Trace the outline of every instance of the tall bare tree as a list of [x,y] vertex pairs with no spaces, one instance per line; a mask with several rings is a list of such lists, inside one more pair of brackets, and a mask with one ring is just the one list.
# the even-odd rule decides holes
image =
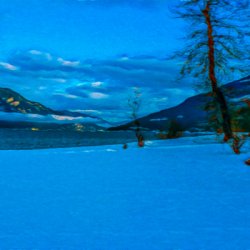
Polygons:
[[248,70],[249,57],[250,13],[250,0],[187,0],[179,3],[173,10],[177,17],[185,20],[188,26],[187,30],[187,34],[185,38],[186,44],[184,48],[175,54],[175,58],[185,59],[181,71],[182,76],[188,75],[197,78],[211,88],[215,102],[218,104],[220,118],[221,118],[225,141],[234,137],[231,124],[231,118],[229,108],[224,94],[220,88],[220,82],[224,81],[233,74],[239,76]]

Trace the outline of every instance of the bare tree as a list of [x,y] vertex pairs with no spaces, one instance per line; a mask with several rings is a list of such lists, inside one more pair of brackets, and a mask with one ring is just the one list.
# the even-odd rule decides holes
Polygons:
[[141,147],[145,146],[144,145],[144,137],[141,132],[140,123],[138,119],[139,118],[138,115],[141,105],[141,93],[139,88],[134,88],[133,94],[132,95],[128,100],[128,105],[130,109],[131,113],[131,118],[134,122],[135,128],[135,134],[138,142],[138,146]]
[[176,52],[175,57],[185,59],[181,71],[182,76],[188,75],[197,78],[212,90],[212,94],[217,105],[218,103],[220,120],[222,121],[222,126],[225,141],[235,137],[232,130],[231,117],[227,101],[222,91],[219,87],[221,82],[228,78],[232,73],[239,75],[247,71],[246,65],[249,58],[249,43],[248,39],[250,34],[250,0],[187,0],[179,3],[173,10],[177,17],[184,19],[189,27],[187,28],[186,45],[181,51]]

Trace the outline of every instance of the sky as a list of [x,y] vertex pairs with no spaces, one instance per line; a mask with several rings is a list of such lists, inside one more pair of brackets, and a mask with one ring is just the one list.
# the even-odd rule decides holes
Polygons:
[[192,85],[187,81],[177,83],[179,67],[177,63],[167,59],[174,51],[181,48],[184,43],[181,30],[185,24],[180,20],[174,18],[169,9],[177,0],[52,0],[0,0],[0,77],[1,87],[8,87],[31,100],[40,102],[48,107],[59,110],[74,110],[99,116],[112,122],[121,122],[130,119],[130,110],[128,106],[128,99],[132,96],[135,89],[140,89],[141,108],[138,115],[140,116],[176,105],[195,93]]

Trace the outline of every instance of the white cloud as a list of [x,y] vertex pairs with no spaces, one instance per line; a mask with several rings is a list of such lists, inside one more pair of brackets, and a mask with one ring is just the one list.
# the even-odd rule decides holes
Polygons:
[[92,115],[90,114],[94,114],[98,115],[102,114],[102,112],[98,110],[94,110],[88,109],[84,110],[80,109],[76,109],[72,110],[69,110],[73,112],[77,112],[81,113],[86,114],[86,113]]
[[128,61],[129,59],[129,57],[128,56],[124,56],[119,59],[122,61]]
[[58,122],[72,122],[77,123],[75,122],[84,123],[94,123],[99,124],[97,123],[101,121],[97,118],[85,117],[75,117],[59,115],[52,115],[50,116]]
[[38,89],[41,90],[46,90],[48,88],[45,86],[39,86]]
[[51,54],[46,52],[44,52],[37,50],[31,50],[28,52],[32,55],[38,56],[42,56],[44,57],[49,61],[51,61],[53,58]]
[[91,86],[96,88],[101,86],[102,84],[103,86],[103,82],[98,81],[96,82],[91,83]]
[[35,50],[30,50],[29,53],[33,55],[41,55],[43,53],[41,51]]
[[0,66],[1,66],[5,69],[13,71],[16,71],[18,68],[15,66],[9,63],[4,62],[0,62]]
[[53,118],[60,121],[69,121],[78,120],[82,118],[83,117],[76,117],[66,116],[56,115],[52,115]]
[[41,120],[44,116],[37,114],[26,114],[27,117],[34,118],[41,118]]
[[78,99],[79,97],[75,95],[63,93],[55,93],[55,95],[60,96],[62,96],[66,98],[73,99]]
[[60,58],[57,59],[57,60],[60,64],[64,66],[75,67],[80,65],[80,61],[74,61],[64,60],[64,59],[60,57]]
[[94,99],[103,99],[108,98],[108,95],[98,92],[93,92],[89,94],[90,97]]
[[151,99],[156,102],[163,102],[163,103],[167,102],[169,98],[167,97],[159,97],[161,98],[156,97],[156,98]]
[[53,81],[60,83],[64,83],[68,80],[61,78],[52,78]]

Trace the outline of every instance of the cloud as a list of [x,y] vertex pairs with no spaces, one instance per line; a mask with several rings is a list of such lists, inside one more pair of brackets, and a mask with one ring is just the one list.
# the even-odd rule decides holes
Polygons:
[[76,61],[64,60],[64,59],[60,57],[60,58],[57,59],[57,60],[60,64],[64,66],[75,67],[79,65],[80,65],[80,61]]
[[52,57],[50,53],[42,52],[38,50],[31,50],[27,52],[30,53],[32,55],[44,57],[49,61],[53,60],[52,59]]
[[91,86],[97,88],[102,86],[104,84],[101,82],[97,82],[99,81],[91,83]]
[[[64,78],[62,77],[56,77],[57,76],[61,74],[59,74],[60,70],[62,74],[64,72],[69,72],[73,70],[80,64],[80,61],[74,60],[66,60],[61,57],[54,56],[49,53],[40,51],[38,50],[31,50],[27,51],[18,51],[10,56],[8,60],[9,63],[15,65],[19,67],[21,71],[20,73],[25,73],[34,74],[39,71],[41,77],[42,76],[48,76],[52,77],[54,73],[55,78]],[[45,72],[40,72],[43,71]]]
[[185,81],[179,86],[175,82],[178,72],[178,67],[177,63],[168,61],[163,58],[159,58],[151,56],[131,56],[127,55],[107,60],[81,60],[73,58],[68,59],[45,52],[33,49],[28,51],[20,51],[14,54],[0,65],[1,74],[0,75],[1,86],[11,88],[28,98],[42,103],[50,108],[59,109],[70,109],[101,110],[104,115],[121,110],[126,110],[121,115],[126,119],[128,109],[127,101],[131,93],[133,87],[138,87],[143,94],[143,98],[145,103],[141,112],[144,114],[175,105],[191,95],[190,89]]
[[100,116],[102,113],[102,112],[98,110],[84,109],[85,110],[79,109],[73,109],[75,110],[71,110],[69,111],[80,113],[92,115],[96,116]]
[[54,117],[55,120],[62,121],[72,121],[81,119],[83,117],[75,117],[69,116],[55,115],[51,115],[53,119]]
[[108,98],[108,95],[98,92],[93,92],[89,94],[90,97],[94,99],[103,99]]
[[55,93],[54,96],[60,96],[64,97],[68,99],[76,99],[80,97],[75,95],[64,93]]
[[2,67],[2,68],[7,70],[14,71],[18,70],[18,67],[15,66],[9,63],[4,62],[0,62],[0,67]]
[[126,61],[123,57],[106,60],[87,60],[83,61],[77,60],[67,60],[60,57],[53,56],[49,53],[36,50],[31,50],[27,52],[19,52],[11,56],[5,66],[12,67],[19,68],[18,76],[25,76],[42,79],[48,79],[64,83],[68,80],[72,81],[74,79],[79,82],[91,82],[92,87],[103,87],[107,82],[110,87],[110,85],[150,87],[158,88],[171,87],[175,80],[177,73],[177,65],[162,58],[150,57],[126,57]]
[[98,122],[99,120],[94,118],[88,117],[72,117],[68,116],[52,115],[46,115],[46,116],[34,114],[30,114],[12,113],[0,112],[0,120],[2,121],[15,122],[25,122],[23,121],[30,122],[50,123],[56,123],[61,124],[70,123],[75,122],[73,123],[79,122],[77,123],[84,122]]
[[71,86],[73,87],[66,88],[65,91],[67,94],[75,96],[82,98],[89,98],[88,88],[87,87],[85,88],[81,86]]

